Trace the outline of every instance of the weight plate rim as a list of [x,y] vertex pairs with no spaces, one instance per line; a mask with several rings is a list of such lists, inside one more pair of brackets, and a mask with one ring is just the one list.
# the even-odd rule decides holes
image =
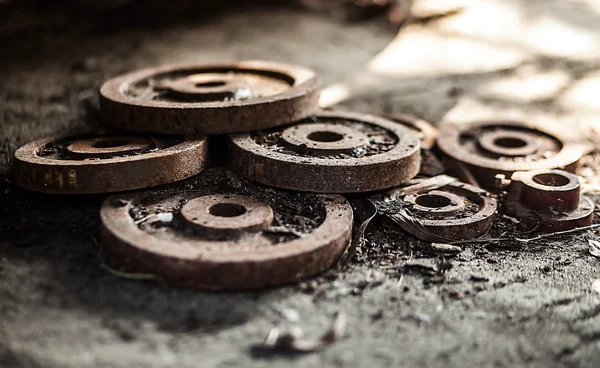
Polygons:
[[[318,108],[318,77],[314,70],[298,65],[259,60],[236,61],[172,64],[146,68],[116,76],[104,82],[100,89],[100,100],[101,112],[106,123],[129,130],[166,134],[187,134],[192,133],[215,134],[224,134],[269,128],[286,124],[314,113]],[[122,90],[134,82],[156,75],[171,72],[212,68],[223,68],[255,70],[283,74],[294,79],[294,84],[285,92],[271,96],[259,97],[241,101],[199,102],[175,102],[140,100],[123,95]],[[237,128],[231,124],[232,119],[239,121],[235,115],[248,116],[255,109],[264,111],[256,111],[261,114],[260,119],[252,119],[252,129],[248,129],[244,126]],[[169,120],[185,119],[194,122],[190,125],[157,124],[151,119],[145,119],[148,114]],[[265,117],[265,111],[273,111],[274,117],[269,118]]]
[[[462,124],[450,123],[440,126],[438,137],[436,141],[437,145],[442,152],[454,160],[462,163],[483,169],[505,172],[526,171],[538,169],[567,167],[580,161],[585,151],[584,145],[565,139],[559,134],[538,124],[511,120],[485,120]],[[511,126],[536,131],[548,135],[561,142],[562,146],[561,150],[554,156],[550,158],[531,162],[502,162],[496,159],[479,156],[465,151],[458,141],[460,134],[468,129],[477,128],[483,128],[489,126]]]
[[[257,176],[249,173],[250,165],[246,165],[245,155],[256,161],[260,161],[261,165],[268,168],[275,165],[280,167],[287,166],[290,172],[312,167],[319,167],[333,169],[348,169],[353,168],[358,170],[381,165],[382,170],[395,165],[403,165],[406,169],[406,174],[398,175],[396,179],[384,186],[374,185],[372,178],[364,178],[360,181],[360,175],[356,173],[356,178],[362,184],[364,189],[354,190],[341,184],[337,185],[342,193],[362,192],[385,189],[400,185],[416,176],[420,168],[420,141],[413,131],[402,125],[375,115],[341,111],[320,111],[311,117],[331,119],[337,118],[351,120],[378,126],[388,130],[398,137],[399,142],[393,149],[376,155],[358,158],[351,158],[335,160],[329,159],[310,157],[310,162],[293,162],[288,160],[289,157],[300,157],[272,151],[254,142],[250,132],[229,135],[231,164],[235,171],[244,176],[264,184],[292,190],[321,192],[318,187],[302,188],[278,184],[278,180],[269,175]],[[397,157],[398,152],[406,152],[405,156]],[[294,175],[304,177],[307,173],[300,173]],[[346,180],[346,184],[351,181]]]
[[[70,135],[57,136],[44,138],[27,143],[15,151],[14,156],[15,177],[17,185],[22,188],[36,192],[55,194],[95,194],[108,193],[147,188],[182,180],[199,173],[208,167],[208,154],[207,137],[199,135],[184,137],[181,143],[153,152],[143,154],[95,160],[63,160],[52,158],[44,158],[37,155],[40,149],[51,142],[78,137]],[[124,183],[109,190],[94,186],[82,189],[60,189],[46,185],[41,182],[33,183],[24,172],[34,171],[39,172],[46,170],[70,170],[98,168],[98,170],[111,169],[117,166],[123,166],[120,170],[125,174],[131,166],[143,163],[149,165],[158,164],[171,159],[185,162],[183,170],[175,170],[169,179],[165,179],[148,186],[131,185],[130,183]],[[86,172],[87,176],[101,177],[106,174],[102,172]],[[196,163],[191,166],[190,161],[194,161]]]
[[[127,263],[128,256],[134,258],[136,263],[142,262],[152,268],[156,275],[175,285],[212,290],[236,290],[264,288],[292,283],[304,278],[316,275],[335,264],[351,240],[353,224],[353,214],[351,206],[342,195],[317,195],[322,199],[326,214],[323,223],[306,236],[260,250],[248,251],[231,250],[226,253],[212,253],[196,249],[196,255],[192,250],[185,254],[177,253],[181,242],[176,249],[170,244],[147,233],[137,227],[129,213],[133,200],[144,199],[146,192],[132,192],[119,195],[112,195],[105,199],[100,210],[102,244],[103,248],[113,255],[120,254],[116,261],[122,265]],[[233,268],[246,266],[251,269],[259,269],[270,277],[266,282],[248,285],[244,279],[214,285],[207,283],[206,279],[211,277],[203,272],[203,268],[218,267]],[[276,277],[279,262],[283,262],[289,267],[295,257],[299,257],[298,271],[287,277]],[[188,277],[181,281],[181,274],[171,275],[168,269],[172,267],[176,267]],[[119,207],[114,205],[115,201],[127,201],[125,205]],[[311,262],[307,264],[299,262],[304,257],[309,257]],[[273,247],[277,247],[277,254],[273,256]],[[323,239],[317,242],[318,236]],[[126,259],[119,261],[122,256]]]
[[[471,191],[474,195],[478,195],[483,199],[484,203],[481,210],[474,215],[467,218],[459,219],[446,219],[442,220],[418,219],[421,224],[427,227],[438,227],[461,226],[468,226],[481,223],[488,221],[492,222],[498,208],[498,202],[490,193],[483,189],[467,183],[458,182],[460,183],[451,183],[446,186],[457,187]],[[465,219],[474,219],[467,223],[464,222]],[[443,191],[444,187],[435,189]],[[487,193],[487,195],[479,195],[483,192]],[[421,193],[426,194],[427,192]]]

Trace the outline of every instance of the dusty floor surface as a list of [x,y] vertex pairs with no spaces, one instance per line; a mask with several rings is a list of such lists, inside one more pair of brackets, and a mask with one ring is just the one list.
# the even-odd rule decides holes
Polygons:
[[[394,366],[477,367],[552,366],[597,367],[600,356],[600,295],[591,290],[592,280],[600,278],[599,259],[589,254],[587,240],[599,237],[594,231],[521,245],[509,241],[466,245],[461,254],[444,259],[453,265],[440,283],[418,273],[405,274],[398,286],[398,272],[385,272],[374,255],[354,260],[345,272],[298,285],[260,292],[236,293],[206,293],[169,288],[157,282],[122,279],[102,269],[98,240],[98,208],[103,196],[71,197],[47,196],[24,192],[3,179],[0,201],[0,367],[215,367],[326,366],[387,367]],[[346,24],[329,16],[291,9],[227,12],[185,23],[176,22],[159,28],[98,26],[98,21],[67,22],[51,19],[34,33],[18,27],[3,31],[0,79],[0,171],[10,179],[10,157],[18,145],[50,134],[87,131],[97,124],[93,99],[103,79],[134,68],[168,62],[260,58],[303,64],[320,72],[323,87],[342,82],[352,94],[340,107],[363,111],[412,113],[433,122],[487,116],[524,116],[567,126],[576,131],[592,125],[600,110],[598,95],[600,79],[595,71],[600,62],[600,9],[590,1],[489,1],[478,2],[480,8],[437,21],[406,27],[385,52],[380,53],[397,34],[380,20]],[[273,326],[300,326],[307,336],[316,336],[328,328],[335,313],[341,310],[348,316],[347,335],[322,352],[297,356],[273,354],[257,349]],[[428,245],[403,234],[390,240],[387,249],[412,249],[419,262],[435,262],[437,257],[421,250]],[[387,257],[390,265],[401,266],[407,258],[407,251],[390,251]],[[367,231],[376,240],[377,226]],[[484,22],[483,32],[472,24]]]

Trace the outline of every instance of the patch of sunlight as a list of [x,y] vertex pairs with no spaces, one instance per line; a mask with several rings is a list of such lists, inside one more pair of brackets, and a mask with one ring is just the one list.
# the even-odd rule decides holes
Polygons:
[[429,17],[447,13],[453,12],[466,7],[473,1],[471,0],[413,0],[411,7],[411,12],[413,16],[418,17]]
[[[600,110],[600,71],[584,78],[573,85],[563,97],[560,102],[563,107],[570,109],[595,110]],[[597,115],[595,119],[599,119]]]
[[[526,27],[526,31],[522,36],[523,42],[530,48],[540,53],[551,56],[570,57],[578,59],[582,59],[600,56],[600,38],[598,38],[597,32],[587,32],[553,18],[544,17],[535,20]],[[597,30],[600,31],[600,26]]]
[[512,75],[501,79],[496,79],[481,87],[480,94],[483,96],[522,102],[526,102],[530,101],[550,98],[558,94],[560,90],[566,86],[570,79],[568,74],[563,71],[555,70],[555,71],[535,73],[528,69],[524,69],[516,75]]
[[337,104],[347,99],[351,96],[351,91],[349,87],[345,84],[341,83],[337,83],[322,89],[320,93],[319,102],[319,106],[322,108],[327,108]]
[[[414,76],[428,76],[448,74],[458,74],[490,71],[514,67],[524,59],[526,54],[522,49],[510,43],[493,42],[505,38],[518,37],[518,26],[522,19],[520,11],[510,4],[491,0],[483,2],[475,2],[476,5],[467,7],[457,14],[425,25],[411,25],[400,31],[397,37],[378,55],[367,65],[370,72],[380,74]],[[506,35],[513,30],[514,35]]]

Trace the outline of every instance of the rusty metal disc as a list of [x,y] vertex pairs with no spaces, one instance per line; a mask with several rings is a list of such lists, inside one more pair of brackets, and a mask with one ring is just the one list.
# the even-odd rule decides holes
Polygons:
[[[492,195],[480,188],[461,182],[455,182],[436,189],[402,195],[392,202],[379,199],[374,200],[381,213],[393,216],[401,211],[408,215],[411,221],[417,221],[429,234],[420,234],[413,228],[408,231],[419,238],[431,241],[431,238],[439,238],[443,240],[462,240],[474,238],[481,236],[488,232],[494,220],[497,208],[497,201]],[[416,179],[409,182],[410,185],[417,185],[425,179]],[[402,226],[401,220],[398,224]]]
[[581,188],[579,178],[575,175],[562,170],[547,170],[543,169],[524,172],[516,172],[512,175],[506,201],[506,207],[508,212],[537,231],[544,232],[550,232],[567,230],[579,227],[591,225],[594,208],[594,202],[580,194]]
[[121,135],[123,136],[90,136],[54,138],[43,139],[26,144],[15,152],[15,173],[17,186],[33,191],[60,194],[86,194],[114,192],[145,188],[173,182],[187,178],[204,170],[207,163],[207,146],[205,137],[174,138],[159,138],[147,136]]
[[509,177],[514,171],[525,171],[537,169],[544,169],[563,168],[568,171],[575,172],[585,149],[581,144],[536,125],[521,122],[507,121],[486,121],[467,124],[449,124],[441,126],[437,143],[441,151],[452,160],[466,165],[480,185],[488,189],[493,188],[495,175],[503,174]]
[[438,133],[437,129],[431,124],[425,120],[404,114],[382,114],[381,117],[382,117],[400,124],[412,130],[418,137],[421,143],[421,149],[431,150],[435,144]]
[[385,119],[376,116],[353,113],[321,112],[315,116],[292,125],[269,130],[231,136],[231,158],[230,163],[235,171],[248,178],[264,184],[287,189],[325,193],[340,193],[363,192],[388,188],[401,184],[411,179],[418,173],[420,164],[419,143],[417,136],[407,128]]
[[242,61],[231,63],[199,64],[167,66],[145,69],[120,76],[107,81],[100,89],[101,110],[106,123],[117,127],[135,131],[166,134],[216,134],[244,132],[283,125],[307,117],[318,109],[317,77],[314,71],[300,66],[262,61]]
[[185,186],[175,185],[163,190],[124,193],[107,198],[101,209],[103,245],[119,265],[129,271],[153,274],[175,285],[212,290],[253,289],[290,283],[322,272],[336,262],[347,246],[351,237],[353,214],[349,203],[341,195],[322,195],[277,191],[250,183],[239,185],[239,179],[230,180],[221,169],[211,169],[185,182]]

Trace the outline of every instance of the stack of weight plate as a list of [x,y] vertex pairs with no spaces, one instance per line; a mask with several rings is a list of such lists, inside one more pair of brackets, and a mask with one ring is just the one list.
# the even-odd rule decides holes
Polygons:
[[[316,73],[303,67],[262,61],[158,67],[137,71],[107,81],[100,89],[101,110],[107,134],[45,139],[27,144],[14,153],[17,185],[33,191],[60,194],[88,194],[118,192],[105,200],[101,210],[103,246],[126,271],[154,274],[173,284],[215,290],[259,288],[287,283],[320,273],[334,264],[348,246],[352,235],[353,211],[343,194],[374,192],[400,186],[414,178],[420,170],[420,133],[427,146],[432,145],[431,128],[424,122],[404,117],[396,121],[383,117],[354,113],[319,111]],[[461,186],[449,194],[413,196],[415,209],[444,207],[435,200],[460,201],[465,188]],[[210,167],[209,162],[226,162],[225,167]],[[208,149],[207,136],[216,145]]]

